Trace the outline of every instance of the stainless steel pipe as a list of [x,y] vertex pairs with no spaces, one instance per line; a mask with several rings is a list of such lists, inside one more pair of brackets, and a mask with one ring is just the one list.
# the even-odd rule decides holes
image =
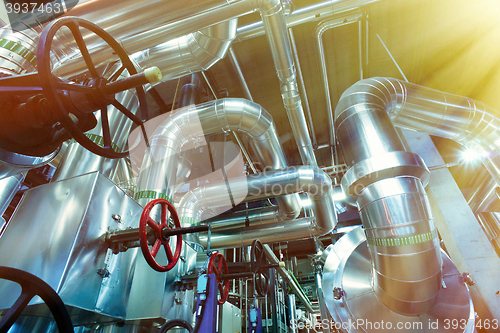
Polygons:
[[406,152],[389,117],[393,104],[384,93],[388,90],[376,86],[377,80],[361,80],[349,88],[343,93],[335,111],[336,132],[347,164],[350,168],[341,181],[341,185],[346,195],[356,200],[367,238],[373,267],[374,289],[381,302],[394,312],[405,315],[420,315],[430,310],[437,300],[442,278],[441,269],[442,261],[440,253],[438,237],[423,184],[427,182],[429,173],[424,163],[418,155]]
[[[150,148],[145,154],[138,182],[139,192],[137,198],[141,204],[145,204],[152,198],[146,193],[157,193],[169,198],[173,196],[173,188],[176,178],[180,155],[182,151],[201,144],[198,140],[205,135],[233,131],[245,134],[256,155],[254,159],[264,168],[273,170],[287,167],[285,159],[272,118],[264,109],[257,104],[247,100],[227,98],[208,102],[203,104],[180,110],[172,115],[159,126],[150,137]],[[287,218],[295,218],[299,214],[301,209],[296,195],[289,195],[278,199]]]
[[[231,225],[227,223],[211,223],[212,231],[211,246],[215,248],[220,247],[238,247],[250,245],[254,239],[259,239],[265,243],[306,238],[313,236],[321,236],[330,232],[335,228],[337,221],[333,196],[333,188],[331,180],[324,172],[316,168],[302,166],[260,173],[234,179],[230,182],[230,190],[233,197],[245,197],[244,201],[255,200],[301,192],[305,192],[309,194],[311,201],[311,209],[314,214],[315,219],[303,219],[299,221],[288,221],[272,223],[265,221],[254,225],[250,220],[250,226],[245,227],[245,220]],[[207,218],[222,214],[228,208],[221,205],[227,195],[225,182],[197,188],[187,193],[180,201],[178,207],[178,213],[181,219],[197,224]],[[200,236],[202,245],[206,245],[206,235]],[[275,218],[272,211],[267,215],[271,219]]]

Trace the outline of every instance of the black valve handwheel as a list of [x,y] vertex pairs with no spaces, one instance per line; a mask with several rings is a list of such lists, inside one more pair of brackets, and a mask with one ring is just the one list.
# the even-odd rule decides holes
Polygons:
[[[47,101],[60,122],[66,130],[77,142],[90,151],[98,155],[109,158],[122,158],[128,155],[130,151],[116,152],[113,146],[106,105],[111,104],[137,125],[142,127],[142,134],[146,134],[142,120],[115,99],[112,95],[104,96],[99,86],[108,81],[100,77],[83,38],[81,28],[89,30],[104,40],[119,57],[122,64],[119,74],[126,69],[131,76],[138,73],[126,52],[114,38],[98,26],[86,20],[75,17],[64,17],[52,22],[44,28],[40,36],[37,51],[37,65],[40,83]],[[55,34],[64,26],[69,28],[81,53],[91,77],[90,85],[66,82],[52,74],[50,53]],[[90,96],[96,96],[105,102],[100,106],[101,120],[103,135],[102,139],[103,143],[102,147],[87,137],[79,126],[74,121],[64,104],[60,96],[61,91],[86,93]],[[147,115],[147,102],[143,86],[136,86],[136,90],[143,118]],[[119,75],[114,75],[110,80],[116,80]]]
[[165,333],[171,329],[177,327],[185,328],[189,333],[193,332],[193,328],[192,327],[187,321],[180,319],[174,319],[165,323],[160,330],[159,333]]
[[[170,239],[164,239],[162,232],[164,228],[170,228],[167,219],[167,209],[170,214],[170,217],[173,221],[176,228],[181,228],[179,218],[175,209],[171,203],[164,199],[155,199],[147,204],[143,211],[141,216],[139,230],[140,246],[145,259],[154,270],[161,272],[165,272],[171,270],[179,260],[182,248],[182,235],[176,235],[176,247],[173,253],[169,243]],[[161,246],[163,246],[165,250],[168,262],[165,266],[160,264],[155,259]],[[161,220],[159,224],[152,218],[150,216],[152,209],[159,204],[161,208]],[[149,249],[147,225],[154,231],[154,242],[151,249]]]
[[253,272],[257,272],[260,268],[262,266],[266,264],[266,259],[265,257],[263,245],[260,240],[257,239],[252,242],[251,249],[250,257],[251,265],[251,269]]
[[259,271],[255,273],[253,278],[254,286],[256,292],[258,296],[263,297],[268,294],[269,284],[269,277],[267,272],[263,270],[259,270]]
[[210,258],[208,266],[208,274],[215,274],[216,280],[217,278],[218,288],[220,293],[220,297],[217,302],[220,306],[225,303],[228,297],[229,293],[229,279],[224,279],[223,275],[229,273],[228,268],[226,261],[224,257],[221,253],[214,253]]
[[63,302],[56,292],[44,281],[32,274],[15,268],[0,266],[0,279],[10,280],[17,283],[21,286],[22,290],[21,294],[10,309],[0,319],[0,333],[6,333],[19,317],[33,297],[38,295],[46,304],[54,317],[56,324],[60,333],[69,333],[74,332],[72,322],[68,312]]

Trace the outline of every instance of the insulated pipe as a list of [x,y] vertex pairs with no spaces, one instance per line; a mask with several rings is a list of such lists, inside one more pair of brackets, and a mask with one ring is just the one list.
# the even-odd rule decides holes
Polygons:
[[478,152],[482,157],[483,164],[496,182],[500,186],[500,146],[499,142],[500,136],[497,130],[500,126],[500,119],[494,115],[499,113],[494,109],[482,103],[466,97],[451,94],[390,78],[373,78],[360,81],[347,90],[352,93],[343,101],[356,100],[355,95],[364,96],[372,94],[377,102],[377,109],[386,110],[395,126],[426,133],[451,139],[465,146]]
[[[241,132],[246,135],[255,155],[255,160],[267,169],[273,170],[287,168],[286,162],[272,118],[264,109],[257,104],[243,99],[232,99],[228,98],[207,102],[200,105],[182,109],[171,115],[155,130],[149,141],[150,147],[145,154],[138,182],[139,192],[135,196],[143,206],[151,199],[158,197],[172,198],[180,154],[185,150],[200,145],[200,140],[206,135],[230,131]],[[297,217],[301,210],[297,195],[288,195],[277,199],[286,219]]]
[[415,316],[428,312],[436,302],[441,286],[442,277],[441,268],[442,263],[438,236],[423,183],[427,182],[429,173],[423,161],[418,155],[406,152],[390,119],[389,115],[396,102],[391,100],[390,90],[377,85],[378,79],[360,81],[349,88],[343,93],[335,111],[336,133],[347,164],[350,168],[341,181],[341,185],[346,195],[356,200],[366,235],[373,267],[374,291],[383,304],[396,313]]
[[306,165],[317,166],[317,163],[308,130],[296,77],[296,72],[289,37],[280,0],[271,0],[266,3],[263,2],[260,8],[261,16],[270,48],[278,78],[280,82],[280,88],[283,101],[302,161]]
[[500,186],[500,149],[498,129],[500,125],[500,119],[496,116],[498,111],[482,103],[469,98],[442,92],[395,79],[383,78],[376,78],[360,81],[360,85],[369,85],[372,90],[380,90],[386,100],[388,112],[395,126],[401,127],[451,139],[465,146],[478,152],[482,157],[483,164],[496,182]]
[[[259,239],[265,243],[310,237],[319,237],[332,231],[337,223],[332,183],[330,178],[320,169],[304,166],[264,172],[234,179],[229,184],[232,197],[246,197],[244,201],[255,200],[301,192],[309,193],[311,198],[311,206],[315,219],[310,223],[304,223],[305,219],[297,224],[292,221],[285,221],[285,223],[268,223],[246,226],[245,221],[231,225],[223,224],[219,235],[220,224],[212,224],[212,230],[211,247],[237,247],[250,245],[254,239]],[[212,184],[189,191],[180,201],[177,210],[181,220],[186,220],[196,224],[202,221],[204,215],[215,216],[222,214],[227,208],[219,203],[227,202],[226,182],[219,184]],[[294,226],[302,230],[299,234]],[[271,211],[270,218],[274,218]]]
[[497,192],[498,186],[487,170],[481,167],[481,171],[475,175],[475,179],[471,188],[472,189],[465,198],[468,202],[469,206],[476,216],[482,212],[500,212],[500,200]]
[[[194,16],[180,20],[152,30],[132,36],[128,40],[124,38],[122,42],[127,51],[135,52],[139,46],[144,49],[146,45],[151,45],[158,42],[158,35],[167,36],[172,33],[184,32],[184,29],[191,29],[185,33],[193,31],[199,26],[203,27],[210,26],[228,19],[243,15],[255,10],[259,10],[261,15],[268,39],[280,84],[283,101],[303,163],[308,165],[317,166],[311,140],[309,136],[296,79],[295,69],[281,3],[279,0],[239,0],[223,6],[215,6],[211,9]],[[89,48],[94,60],[98,63],[109,61],[109,54],[98,56]],[[72,60],[65,63],[74,71],[75,66],[71,64]],[[62,66],[58,66],[61,71]]]

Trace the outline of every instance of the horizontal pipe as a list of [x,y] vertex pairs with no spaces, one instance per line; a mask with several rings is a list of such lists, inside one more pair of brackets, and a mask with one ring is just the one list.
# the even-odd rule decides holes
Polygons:
[[[348,12],[381,0],[357,0],[353,1],[337,0],[329,0],[310,5],[308,6],[296,9],[289,15],[285,16],[286,24],[288,28],[290,28],[305,23],[323,20],[333,15],[344,15]],[[265,35],[265,29],[262,21],[258,21],[242,26],[238,27],[237,32],[236,42],[242,41]]]
[[[305,166],[265,172],[231,180],[230,191],[232,196],[238,198],[245,198],[244,201],[261,199],[301,192],[310,194],[311,208],[314,214],[314,220],[302,219],[298,222],[292,221],[258,224],[251,223],[247,228],[244,219],[242,223],[226,224],[212,224],[211,239],[211,247],[238,247],[250,245],[254,239],[259,239],[265,243],[319,236],[329,233],[335,228],[337,221],[331,179],[319,169]],[[226,183],[212,184],[208,186],[199,187],[187,193],[179,202],[178,211],[181,220],[196,224],[201,222],[206,215],[214,216],[221,215],[228,207],[218,205],[227,197]],[[206,245],[206,235],[200,235],[202,246]],[[274,218],[272,209],[270,219]]]

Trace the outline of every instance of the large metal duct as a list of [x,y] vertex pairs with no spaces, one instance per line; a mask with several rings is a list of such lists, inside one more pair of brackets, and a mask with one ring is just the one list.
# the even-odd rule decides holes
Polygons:
[[475,175],[475,179],[469,193],[465,197],[472,211],[477,215],[482,212],[500,212],[500,200],[497,191],[498,185],[487,170],[481,167],[481,171]]
[[[246,226],[244,221],[230,225],[226,223],[211,223],[211,247],[217,248],[250,246],[254,239],[259,239],[265,243],[322,236],[330,232],[335,228],[337,221],[333,196],[333,189],[331,179],[322,171],[316,168],[303,166],[304,167],[292,167],[282,170],[269,171],[231,180],[230,187],[233,197],[246,197],[244,201],[255,200],[301,192],[302,191],[310,194],[312,210],[315,218],[286,221],[279,221],[275,223],[254,224],[249,219],[249,226]],[[185,219],[197,224],[205,219],[222,214],[227,209],[219,204],[227,197],[226,182],[218,184],[212,184],[189,191],[180,201],[178,207],[178,213],[181,219]],[[203,246],[207,246],[207,234],[199,236]],[[274,218],[272,210],[269,217]]]
[[442,281],[441,269],[442,261],[440,253],[439,240],[423,184],[428,180],[429,173],[422,159],[417,155],[405,151],[396,131],[390,120],[387,110],[387,100],[382,92],[364,80],[346,90],[341,97],[335,112],[337,135],[344,154],[346,164],[351,167],[343,178],[341,184],[346,195],[356,198],[366,235],[373,267],[374,291],[383,304],[396,313],[416,316],[429,311],[436,302]]
[[483,163],[495,181],[500,185],[500,150],[498,129],[500,125],[500,119],[494,115],[499,113],[494,109],[482,103],[469,98],[447,93],[405,82],[400,80],[388,78],[374,78],[360,81],[355,84],[356,88],[377,95],[381,101],[377,103],[383,106],[396,126],[451,139],[479,152],[483,158]]
[[[189,146],[199,145],[199,139],[206,135],[231,131],[240,132],[245,134],[255,154],[255,160],[268,169],[274,170],[286,168],[287,166],[271,116],[261,107],[257,104],[243,99],[233,99],[229,98],[207,102],[203,104],[182,109],[172,115],[159,126],[150,138],[150,147],[145,154],[138,181],[139,192],[135,195],[140,204],[144,205],[151,199],[158,197],[172,198],[174,183],[179,165],[181,152]],[[301,209],[296,195],[288,195],[278,198],[279,205],[286,218],[295,218],[299,214]]]

